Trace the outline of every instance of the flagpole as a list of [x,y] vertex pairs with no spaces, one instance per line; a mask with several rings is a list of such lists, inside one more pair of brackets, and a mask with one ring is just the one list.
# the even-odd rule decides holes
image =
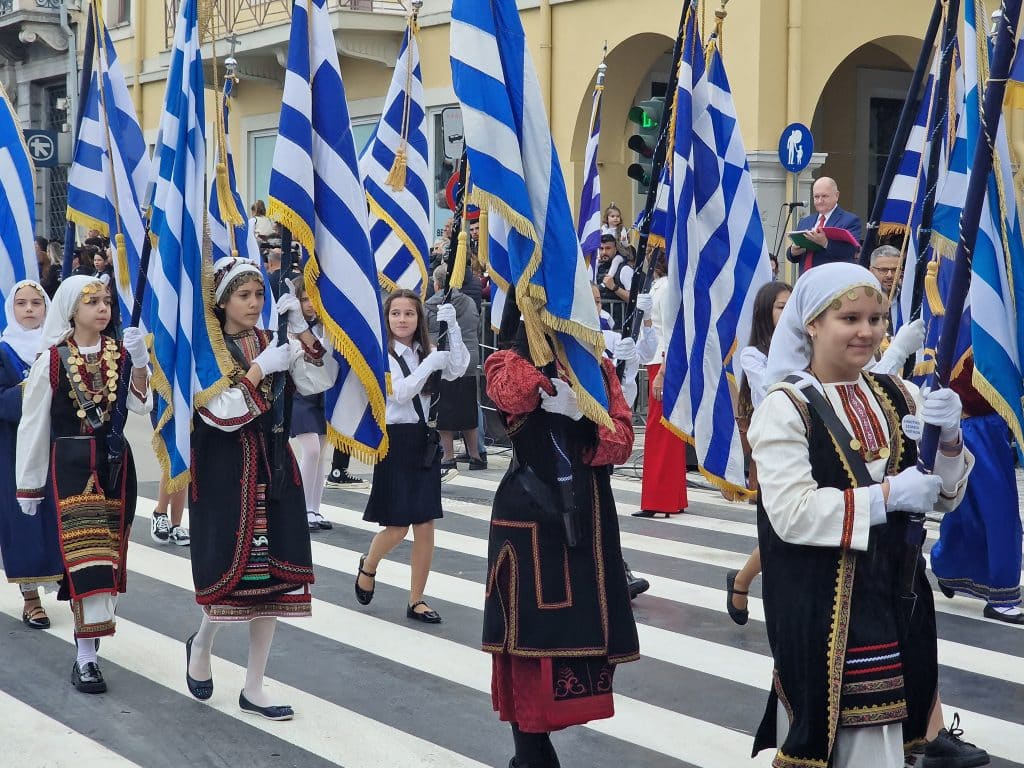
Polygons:
[[[91,12],[86,29],[83,62],[80,72],[80,80],[79,97],[77,107],[75,136],[79,137],[87,103],[87,99],[83,96],[87,91],[92,79],[96,40],[96,31]],[[76,236],[76,225],[69,219],[66,224],[63,260],[61,274],[62,281],[71,275],[74,255]]]
[[922,86],[934,46],[942,16],[942,0],[936,0],[918,59],[900,116],[880,183],[877,189],[862,245],[860,262],[865,267],[870,266],[870,254],[877,244],[879,223],[890,188],[898,170],[903,150],[913,125],[918,103],[918,93]]
[[[981,139],[976,146],[960,222],[960,235],[956,251],[953,272],[946,301],[946,309],[943,326],[936,353],[936,384],[942,387],[948,386],[955,357],[960,325],[971,281],[972,261],[990,174],[992,170],[996,136],[999,130],[1007,81],[1016,46],[1016,32],[1021,10],[1021,0],[1003,0],[1003,16],[998,23],[989,77],[985,87],[981,125]],[[909,515],[906,540],[908,548],[901,572],[901,599],[910,600],[912,610],[914,581],[924,535],[924,515]],[[940,427],[926,424],[920,444],[918,465],[926,472],[933,471],[939,445]]]
[[[671,141],[670,128],[672,123],[671,119],[663,119],[659,137],[652,160],[651,184],[648,189],[644,212],[640,222],[636,267],[631,285],[623,322],[622,337],[636,339],[642,324],[642,313],[636,309],[636,302],[642,285],[646,293],[649,289],[653,266],[648,257],[648,244],[661,176]],[[692,0],[685,0],[682,10],[673,52],[666,99],[667,114],[671,113],[678,88],[678,76],[687,16],[693,6]],[[625,371],[625,362],[620,361],[617,366],[617,374],[621,380]]]

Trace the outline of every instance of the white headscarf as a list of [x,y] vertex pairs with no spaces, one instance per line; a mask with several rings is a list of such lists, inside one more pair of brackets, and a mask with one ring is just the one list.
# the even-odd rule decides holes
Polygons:
[[48,317],[50,306],[50,300],[42,286],[34,280],[21,280],[14,285],[5,300],[4,309],[6,317],[6,327],[0,337],[0,342],[8,344],[11,348],[25,364],[31,365],[43,348],[43,336],[42,325],[38,328],[30,330],[23,327],[16,321],[14,313],[14,303],[16,294],[22,287],[29,286],[37,290],[45,302]]
[[838,298],[849,291],[861,287],[870,287],[881,293],[881,285],[872,273],[859,265],[848,263],[831,263],[815,267],[804,273],[797,281],[775,329],[769,351],[765,380],[766,387],[770,387],[792,374],[805,370],[811,361],[812,346],[805,326],[818,317]]
[[96,283],[106,290],[102,281],[95,276],[73,275],[63,281],[54,296],[43,327],[43,350],[60,343],[70,336],[72,330],[71,323],[72,316],[83,290],[89,283]]
[[219,259],[214,263],[215,302],[219,304],[227,288],[235,278],[248,272],[252,272],[262,280],[262,273],[257,263],[253,259],[226,256]]

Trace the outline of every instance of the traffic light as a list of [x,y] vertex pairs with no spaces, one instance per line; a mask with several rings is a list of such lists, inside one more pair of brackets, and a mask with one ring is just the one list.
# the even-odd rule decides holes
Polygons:
[[637,192],[641,195],[647,194],[650,186],[653,182],[653,160],[657,143],[660,135],[665,106],[665,97],[655,97],[641,102],[629,110],[628,119],[638,126],[638,132],[629,138],[627,146],[637,154],[636,161],[627,168],[627,175],[637,182]]

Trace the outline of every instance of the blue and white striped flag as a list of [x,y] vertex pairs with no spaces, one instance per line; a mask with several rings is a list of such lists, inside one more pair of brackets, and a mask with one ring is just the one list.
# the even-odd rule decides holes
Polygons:
[[276,332],[278,327],[276,302],[267,271],[260,254],[252,220],[244,215],[245,208],[237,189],[237,183],[230,140],[230,105],[234,81],[234,77],[228,76],[225,80],[223,95],[222,124],[216,127],[215,174],[210,186],[207,225],[212,248],[212,262],[216,263],[218,259],[230,256],[248,258],[259,264],[264,279],[265,299],[259,326]]
[[[5,300],[12,287],[18,282],[25,279],[38,280],[39,276],[34,241],[35,211],[35,184],[33,164],[24,140],[20,123],[4,89],[0,84],[0,186],[3,190],[0,200],[0,300]],[[6,316],[0,319],[0,331],[6,327]]]
[[333,444],[368,464],[382,458],[388,449],[385,422],[385,340],[378,278],[368,234],[367,208],[327,0],[296,0],[293,6],[289,53],[281,114],[269,188],[269,215],[282,223],[307,252],[306,287],[340,367],[338,379],[325,398],[329,438]]
[[597,159],[601,126],[601,116],[606,66],[603,62],[598,68],[597,81],[594,92],[589,136],[585,151],[584,168],[584,177],[580,203],[577,232],[583,255],[589,266],[591,278],[596,276],[597,258],[602,232],[602,214],[600,180]]
[[198,24],[198,0],[185,0],[180,6],[170,58],[166,96],[154,162],[157,169],[153,193],[151,228],[154,245],[148,277],[152,295],[148,325],[153,334],[153,383],[157,421],[153,444],[171,491],[182,488],[189,480],[191,423],[193,405],[200,407],[229,385],[232,362],[221,344],[220,358],[211,340],[220,334],[219,326],[204,298],[213,298],[211,266],[203,253],[203,225],[205,213],[205,135],[204,80]]
[[[134,284],[138,278],[141,254],[146,235],[146,226],[142,211],[142,196],[151,178],[152,168],[147,148],[115,49],[102,18],[97,2],[92,2],[89,12],[89,24],[93,29],[87,40],[94,42],[93,50],[86,50],[84,55],[94,62],[87,92],[80,95],[84,105],[74,153],[74,160],[68,175],[68,219],[79,226],[99,231],[114,244],[114,273],[123,324],[127,325],[134,305]],[[139,326],[146,330],[145,314]]]
[[572,220],[566,189],[545,113],[538,82],[514,0],[454,0],[452,11],[450,48],[454,89],[461,106],[469,166],[473,181],[472,202],[508,223],[508,273],[499,275],[505,283],[515,286],[516,301],[524,317],[533,363],[544,366],[556,356],[564,368],[577,395],[581,410],[594,421],[609,425],[607,393],[599,362],[604,345],[585,263]]
[[380,120],[371,139],[360,156],[360,168],[363,175],[369,207],[370,239],[380,283],[388,291],[405,288],[419,292],[424,298],[429,282],[428,274],[430,229],[430,181],[423,87],[415,20],[410,18]]
[[490,324],[495,333],[499,332],[510,285],[503,276],[511,274],[511,267],[509,261],[509,228],[507,223],[498,213],[489,213],[487,232],[488,238],[487,261],[486,265],[491,282],[490,315]]
[[768,253],[730,88],[719,51],[712,46],[705,71],[705,57],[695,13],[691,9],[686,23],[676,100],[675,135],[672,142],[672,194],[667,241],[669,271],[666,296],[669,331],[666,346],[664,409],[666,422],[682,438],[694,444],[701,472],[719,487],[740,495],[746,493],[743,469],[743,455],[733,407],[733,354],[749,337],[753,295],[771,276]]

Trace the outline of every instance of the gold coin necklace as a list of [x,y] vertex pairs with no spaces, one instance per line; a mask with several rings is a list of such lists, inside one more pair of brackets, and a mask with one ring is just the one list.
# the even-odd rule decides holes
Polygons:
[[111,405],[117,398],[120,351],[117,341],[106,337],[103,342],[102,351],[96,357],[84,355],[72,339],[68,339],[69,355],[68,362],[71,369],[69,398],[78,406],[76,414],[81,419],[87,415],[80,405],[79,392],[82,396],[81,401],[91,401],[103,410],[103,420],[108,419]]

